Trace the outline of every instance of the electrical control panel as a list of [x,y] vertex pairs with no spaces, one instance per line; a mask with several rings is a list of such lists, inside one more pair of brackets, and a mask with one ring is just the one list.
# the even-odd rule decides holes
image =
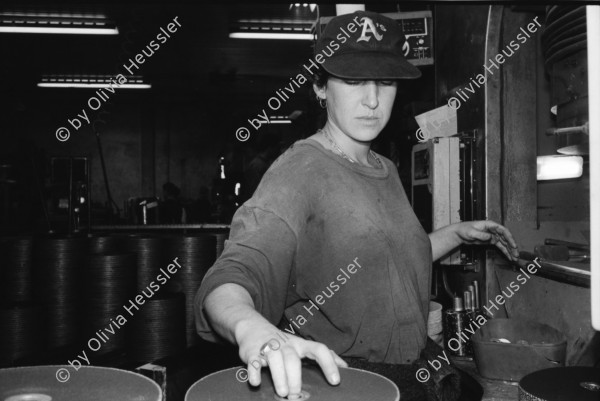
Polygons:
[[[412,172],[411,198],[414,211],[426,231],[431,232],[448,225],[464,221],[472,221],[481,219],[478,210],[478,204],[482,202],[478,197],[478,192],[475,187],[477,183],[478,160],[475,152],[476,131],[458,133],[456,136],[435,138],[413,146],[411,162]],[[439,262],[443,265],[462,265],[467,270],[476,270],[478,265],[478,259],[473,247],[464,245],[445,257]]]
[[402,27],[407,41],[405,45],[404,52],[405,57],[414,65],[429,65],[433,64],[433,45],[432,24],[431,11],[421,11],[419,12],[384,14],[389,17],[396,20]]

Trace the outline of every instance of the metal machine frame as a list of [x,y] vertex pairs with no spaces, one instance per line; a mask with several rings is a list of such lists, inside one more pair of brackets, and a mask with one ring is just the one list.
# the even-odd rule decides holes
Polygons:
[[[480,204],[479,193],[475,188],[478,182],[479,161],[477,157],[476,145],[477,131],[460,132],[457,136],[434,138],[423,143],[418,144],[413,147],[411,159],[412,176],[411,181],[411,200],[416,213],[426,230],[434,231],[442,227],[458,222],[475,220],[480,218],[478,209]],[[470,246],[464,246],[444,257],[440,262],[443,265],[458,265],[463,266],[468,270],[479,271],[479,266],[477,254]],[[422,199],[423,196],[431,199]],[[431,212],[431,216],[425,214]]]

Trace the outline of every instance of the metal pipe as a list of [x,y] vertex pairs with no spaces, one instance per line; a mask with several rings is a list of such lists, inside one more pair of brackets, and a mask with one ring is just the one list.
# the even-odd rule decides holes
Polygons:
[[33,169],[33,173],[35,180],[35,185],[37,189],[42,208],[49,233],[53,232],[47,207],[46,200],[42,186],[39,173],[37,167],[33,154],[30,154],[30,159],[32,163]]
[[69,157],[69,189],[68,212],[68,233],[69,235],[73,234],[73,202],[73,157]]
[[480,306],[479,295],[479,288],[478,281],[473,281],[474,293],[474,308],[477,310],[479,310]]
[[582,133],[588,135],[589,135],[589,123],[586,122],[586,123],[580,126],[567,127],[561,128],[551,128],[546,130],[546,135],[554,135],[571,134]]
[[545,242],[546,245],[562,245],[571,248],[586,251],[590,251],[590,246],[586,244],[584,244],[572,242],[561,240],[549,238],[546,238],[544,242]]
[[468,291],[470,299],[471,309],[473,310],[477,309],[475,307],[476,302],[475,299],[475,293],[474,286],[472,285],[470,285],[466,288],[468,288]]

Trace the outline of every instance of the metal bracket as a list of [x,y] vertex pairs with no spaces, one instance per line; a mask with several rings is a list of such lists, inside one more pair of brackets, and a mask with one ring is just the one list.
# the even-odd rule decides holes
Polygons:
[[135,371],[138,373],[155,381],[161,388],[162,396],[161,400],[166,401],[167,397],[167,368],[165,367],[149,363],[136,368]]

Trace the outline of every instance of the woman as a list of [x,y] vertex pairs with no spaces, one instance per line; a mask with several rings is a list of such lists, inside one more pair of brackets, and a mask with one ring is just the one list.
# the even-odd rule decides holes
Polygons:
[[238,210],[232,221],[231,235],[223,254],[207,274],[196,297],[196,317],[199,335],[215,342],[220,336],[238,345],[240,358],[248,365],[248,378],[251,385],[260,384],[260,368],[268,365],[278,395],[299,394],[301,387],[301,358],[309,358],[318,362],[330,384],[340,382],[338,366],[349,366],[344,359],[403,366],[415,362],[426,345],[431,263],[463,243],[494,243],[512,260],[518,255],[515,243],[507,229],[491,221],[466,222],[449,226],[427,235],[419,223],[407,199],[395,168],[389,160],[371,151],[370,146],[389,120],[399,79],[419,78],[421,72],[402,57],[404,36],[397,22],[378,14],[360,11],[332,19],[317,42],[315,53],[325,55],[321,70],[317,74],[313,87],[319,102],[327,107],[327,121],[324,127],[308,139],[297,142],[273,163],[251,199]]

